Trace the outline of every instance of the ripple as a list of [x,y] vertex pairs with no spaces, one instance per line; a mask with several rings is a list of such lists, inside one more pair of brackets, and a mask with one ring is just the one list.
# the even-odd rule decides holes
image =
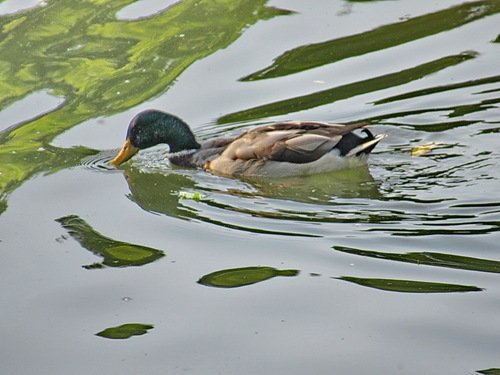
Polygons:
[[[397,220],[385,212],[380,213],[367,206],[370,198],[379,198],[377,186],[366,169],[342,171],[299,179],[292,178],[266,181],[245,181],[220,177],[198,170],[164,169],[160,172],[147,172],[142,166],[139,170],[134,163],[133,167],[125,170],[125,176],[131,192],[130,198],[146,211],[163,214],[174,217],[202,222],[234,230],[263,234],[306,237],[322,237],[330,229],[317,224],[338,224],[376,221]],[[200,196],[202,199],[184,199],[183,196],[192,196]]]
[[110,164],[110,162],[116,154],[117,150],[105,150],[93,155],[88,156],[82,159],[80,163],[83,167],[93,170],[98,171],[106,171],[117,170],[114,166]]

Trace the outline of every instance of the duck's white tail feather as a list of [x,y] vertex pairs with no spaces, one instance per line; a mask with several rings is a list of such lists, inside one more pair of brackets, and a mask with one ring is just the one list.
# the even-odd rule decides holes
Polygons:
[[357,146],[349,151],[346,155],[347,157],[349,156],[353,156],[357,155],[363,151],[374,146],[384,138],[388,135],[382,134],[379,135],[377,135],[372,139],[364,143]]

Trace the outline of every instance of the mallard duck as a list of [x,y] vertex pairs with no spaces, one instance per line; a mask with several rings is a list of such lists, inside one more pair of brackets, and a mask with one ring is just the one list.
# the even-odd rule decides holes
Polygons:
[[[141,149],[145,149],[158,144],[168,144],[170,153],[169,158],[170,162],[176,165],[188,167],[199,167],[216,174],[230,176],[265,176],[278,177],[308,175],[327,172],[365,164],[368,155],[384,135],[375,136],[362,124],[343,125],[309,121],[282,122],[253,128],[237,136],[219,138],[198,142],[188,125],[178,117],[158,110],[146,110],[136,115],[129,124],[125,144],[111,163],[118,166],[128,160]],[[364,138],[354,133],[357,128],[366,134]]]

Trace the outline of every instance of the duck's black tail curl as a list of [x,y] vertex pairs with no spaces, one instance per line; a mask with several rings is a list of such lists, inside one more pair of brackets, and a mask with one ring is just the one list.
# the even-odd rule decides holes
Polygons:
[[[371,131],[367,128],[363,128],[361,131],[366,134],[366,137],[362,138],[362,144],[364,144],[374,140],[376,138],[375,137]],[[358,153],[356,155],[364,154],[368,154],[374,149],[378,142],[378,141],[369,145]]]
[[375,137],[370,130],[366,128],[362,128],[361,131],[367,135],[364,138],[356,134],[352,133],[345,134],[336,146],[339,151],[341,156],[349,156],[354,155],[359,156],[363,154],[369,154],[374,148],[378,142],[382,137]]

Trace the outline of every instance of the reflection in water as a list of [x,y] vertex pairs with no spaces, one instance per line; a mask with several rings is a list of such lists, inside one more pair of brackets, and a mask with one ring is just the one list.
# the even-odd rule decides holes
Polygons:
[[[228,228],[255,233],[290,236],[321,237],[330,232],[328,226],[319,224],[353,224],[359,226],[354,230],[392,236],[480,235],[498,232],[500,228],[498,210],[488,210],[481,206],[462,206],[456,198],[456,189],[474,195],[476,190],[469,181],[483,181],[493,187],[496,172],[491,166],[496,156],[486,149],[474,155],[467,154],[463,145],[440,142],[439,146],[418,157],[411,157],[411,151],[415,146],[411,143],[391,146],[389,163],[380,157],[371,168],[379,175],[375,181],[366,167],[300,178],[272,179],[250,179],[242,180],[228,179],[197,170],[174,169],[167,164],[153,168],[145,168],[137,163],[141,158],[124,171],[130,190],[129,198],[145,210],[185,219],[205,222]],[[200,200],[182,199],[184,193],[202,196]],[[402,129],[403,137],[410,131]],[[416,139],[415,144],[422,144],[421,139]]]
[[94,335],[110,339],[127,339],[133,336],[138,336],[146,334],[150,330],[154,328],[154,326],[149,324],[130,323],[108,328]]
[[[500,102],[500,99],[496,98],[492,99],[478,100],[472,104],[459,105],[436,107],[422,108],[411,110],[407,110],[399,112],[395,112],[373,116],[357,120],[360,121],[373,123],[377,122],[381,122],[388,119],[392,119],[400,117],[409,117],[431,113],[448,112],[447,117],[451,118],[463,116],[476,112],[485,111],[492,108],[496,108],[496,104]],[[447,121],[440,121],[436,123],[431,122],[420,125],[409,125],[420,130],[428,131],[432,132],[448,130],[476,123],[478,121],[471,121],[461,119],[463,120]],[[397,126],[398,121],[390,121]],[[485,94],[489,92],[484,92]]]
[[333,248],[338,251],[356,255],[379,259],[388,260],[425,265],[475,271],[483,272],[500,273],[500,262],[495,260],[491,260],[448,254],[432,252],[395,253],[390,253],[357,249],[341,246],[334,246]]
[[[253,267],[247,267],[221,270],[202,276],[197,283],[207,286],[222,288],[233,288],[251,285],[257,283],[279,276],[292,277],[298,275],[300,271],[296,269],[278,270],[274,268],[266,266],[257,266]],[[348,276],[332,277],[332,278],[346,281],[367,287],[388,291],[406,293],[445,293],[462,292],[481,291],[484,289],[474,286],[411,280],[372,278],[364,278]],[[317,277],[321,275],[313,272],[309,274],[312,277]]]
[[108,162],[114,157],[115,151],[113,150],[104,150],[106,151],[101,151],[93,155],[90,155],[82,159],[80,162],[81,165],[92,170],[102,171],[106,171],[115,170],[115,168]]
[[[278,178],[264,178],[260,177],[229,179],[196,170],[186,170],[164,163],[152,168],[144,165],[156,161],[138,159],[134,160],[134,167],[125,170],[124,174],[132,194],[131,198],[143,208],[150,211],[167,213],[166,209],[161,209],[161,202],[166,199],[165,192],[176,197],[182,190],[199,189],[209,192],[214,191],[227,192],[232,195],[244,197],[262,197],[286,199],[298,202],[321,203],[330,203],[336,198],[366,198],[377,199],[383,197],[379,191],[379,183],[375,181],[366,165],[353,168],[309,176]],[[162,194],[162,198],[151,202],[155,194]],[[158,155],[152,154],[152,159]],[[156,210],[153,206],[157,206]]]
[[195,189],[195,184],[192,178],[187,175],[173,171],[170,173],[163,174],[151,172],[141,172],[139,169],[131,168],[124,171],[124,175],[130,190],[130,194],[128,197],[146,211],[166,214],[173,217],[190,218],[194,216],[191,211],[184,208],[179,203],[179,192],[188,190],[187,191]]
[[325,203],[332,202],[334,198],[364,198],[377,199],[382,197],[378,189],[378,183],[373,179],[367,166],[362,166],[357,168],[353,168],[335,172],[303,177],[294,177],[278,179],[252,179],[246,180],[257,189],[256,195],[260,195],[273,198],[287,199],[299,202],[308,202]]
[[405,293],[442,293],[463,292],[482,291],[483,289],[473,286],[469,286],[443,283],[427,282],[409,280],[364,278],[344,276],[338,278],[338,279],[354,283],[359,285],[381,290]]
[[[500,222],[496,221],[481,221],[476,218],[472,218],[468,221],[464,221],[459,223],[451,223],[446,221],[434,223],[428,223],[426,227],[421,229],[393,228],[390,230],[392,235],[399,236],[410,237],[437,235],[446,235],[450,236],[465,235],[480,235],[494,233],[500,231]],[[386,228],[371,228],[370,231],[377,232],[383,232],[387,230]],[[451,219],[451,215],[444,215],[442,219],[446,220],[447,216]]]
[[324,105],[333,103],[337,101],[409,83],[426,76],[439,71],[464,62],[476,57],[478,53],[472,52],[465,52],[460,54],[443,57],[420,65],[397,72],[339,86],[309,94],[270,103],[223,116],[218,119],[218,123],[224,123],[240,121],[245,121],[279,115],[287,114]]
[[489,369],[479,370],[475,372],[485,375],[500,375],[500,368],[491,368]]
[[266,6],[267,0],[252,0],[210,1],[184,0],[153,16],[132,21],[117,20],[114,15],[133,0],[100,0],[97,7],[94,1],[64,1],[50,1],[50,5],[15,14],[0,17],[0,28],[7,37],[0,38],[1,67],[0,72],[0,110],[14,103],[30,93],[49,88],[59,97],[64,98],[64,103],[53,111],[25,123],[12,124],[0,137],[0,200],[34,174],[44,171],[54,171],[68,166],[67,157],[59,157],[64,150],[49,146],[54,137],[76,125],[89,119],[122,112],[164,92],[186,68],[196,61],[230,45],[249,27],[259,21],[291,13],[287,11]]
[[404,21],[382,26],[373,30],[354,35],[319,43],[302,46],[286,52],[274,60],[273,64],[242,79],[246,81],[278,77],[299,72],[341,60],[400,45],[456,28],[466,24],[496,13],[500,11],[500,3],[496,0],[484,0],[459,5],[451,8],[409,19]]
[[[142,172],[133,166],[124,172],[131,193],[128,197],[146,211],[192,220],[197,220],[233,229],[257,233],[293,236],[301,236],[316,237],[317,235],[303,231],[283,230],[282,221],[309,222],[343,222],[350,220],[342,210],[337,210],[331,205],[337,198],[379,198],[378,184],[374,181],[366,167],[299,178],[236,180],[228,179],[195,170],[174,170],[166,168],[162,170]],[[182,199],[189,192],[203,198],[198,200]],[[305,206],[293,206],[289,202],[303,202]],[[381,220],[387,215],[383,213]]]
[[245,286],[257,283],[279,276],[290,277],[299,275],[299,270],[292,269],[284,270],[278,270],[274,268],[265,266],[256,266],[254,267],[248,267],[222,270],[205,275],[198,280],[198,283],[207,286],[222,288],[233,288]]
[[102,235],[96,231],[82,219],[75,215],[71,215],[57,219],[73,238],[81,244],[81,246],[98,256],[103,258],[103,262],[82,266],[87,269],[99,269],[105,266],[114,267],[118,267],[141,266],[152,262],[164,256],[163,251],[139,245],[122,242],[111,239]]
[[[45,176],[44,172],[74,166],[87,152],[71,152],[50,146],[51,138],[85,119],[116,114],[156,96],[156,103],[172,103],[172,96],[160,97],[175,81],[176,99],[191,98],[192,102],[176,103],[206,124],[212,116],[309,93],[310,79],[322,78],[330,101],[346,98],[330,106],[320,96],[304,98],[317,107],[300,115],[327,120],[366,118],[390,135],[371,160],[371,177],[320,176],[302,181],[231,181],[195,171],[180,171],[169,167],[163,172],[117,171],[126,175],[130,186],[129,200],[106,201],[106,192],[95,196],[82,188],[83,202],[94,201],[94,207],[80,205],[81,218],[110,217],[109,206],[132,213],[136,222],[145,216],[157,224],[182,220],[180,238],[187,240],[185,259],[195,259],[203,243],[221,234],[237,246],[251,238],[252,242],[232,253],[233,266],[229,266],[221,251],[205,257],[206,268],[185,285],[175,285],[175,274],[142,272],[136,288],[148,289],[152,281],[167,298],[145,298],[139,309],[156,318],[120,320],[100,325],[90,333],[124,323],[165,321],[165,311],[181,326],[121,343],[152,341],[141,351],[151,353],[160,341],[175,343],[179,356],[168,363],[163,356],[141,360],[146,374],[151,366],[175,373],[182,364],[211,364],[221,358],[234,360],[220,365],[245,375],[255,369],[247,358],[240,358],[230,344],[251,341],[263,344],[253,358],[267,357],[287,334],[307,342],[315,331],[315,346],[301,348],[304,356],[314,357],[311,374],[331,369],[333,343],[338,359],[359,351],[360,337],[370,356],[354,370],[350,361],[339,361],[340,373],[369,373],[374,366],[382,373],[393,373],[396,363],[415,373],[453,373],[498,367],[495,329],[498,313],[497,265],[479,257],[497,259],[500,208],[498,190],[500,175],[497,50],[499,40],[493,17],[397,47],[405,35],[413,40],[434,27],[475,20],[469,12],[475,6],[479,15],[500,5],[497,0],[475,2],[456,0],[445,2],[464,4],[422,21],[429,29],[417,28],[419,16],[384,29],[382,18],[370,20],[382,27],[359,35],[367,25],[354,24],[356,15],[330,19],[332,27],[320,33],[310,25],[310,13],[298,13],[286,21],[257,22],[272,15],[261,0],[183,1],[175,8],[141,21],[121,22],[114,14],[133,0],[107,0],[76,2],[60,0],[18,17],[2,17],[0,107],[8,106],[34,90],[49,88],[66,102],[56,111],[0,134],[0,211],[5,208],[6,196],[30,176],[38,175],[12,197],[12,205],[2,218],[1,245],[17,244],[29,250],[32,237],[46,241],[41,229],[19,222],[27,212],[36,216],[32,222],[44,222],[54,200],[47,198],[48,191],[68,189],[64,176]],[[70,356],[83,371],[107,358],[118,373],[131,362],[111,361],[124,353],[67,347],[67,334],[59,329],[48,337],[44,328],[49,310],[63,327],[74,327],[74,322],[99,310],[86,308],[73,315],[58,300],[69,295],[59,292],[60,277],[45,278],[46,268],[38,270],[29,267],[35,252],[23,251],[10,254],[11,264],[28,265],[5,275],[14,283],[4,283],[10,303],[3,304],[5,321],[13,321],[12,336],[4,338],[14,360],[47,343],[48,355]],[[275,80],[235,84],[231,66],[244,60],[242,76],[260,69],[254,63],[301,47],[292,37],[305,30],[308,40],[319,41],[326,35],[353,35],[335,44],[317,45],[318,53],[304,53],[304,58],[329,57],[328,48],[346,56],[341,63]],[[289,268],[319,272],[326,276],[281,278],[253,286],[228,290],[205,287],[194,283],[205,273],[231,267],[263,264],[278,266],[284,260]],[[250,325],[228,335],[227,328],[241,324],[241,316],[208,316],[208,329],[190,323],[199,317],[200,296],[207,311],[243,301],[261,288],[284,286],[288,293],[280,293],[283,304],[275,307],[278,315],[287,316],[297,324],[274,328],[262,304],[244,312],[252,315]],[[298,374],[304,366],[293,345],[287,345],[267,368]],[[104,237],[91,228],[74,238],[111,267],[114,259],[96,244]],[[395,19],[406,11],[402,2],[380,1],[355,5],[359,15],[369,13],[374,6],[387,12],[385,19]],[[96,176],[113,184],[113,176],[77,168],[70,173],[92,184]],[[215,95],[189,95],[190,90],[210,82],[215,75],[219,84]],[[410,154],[412,147],[434,141],[446,145],[414,159]],[[349,258],[366,260],[365,266],[388,266],[376,273],[358,272],[348,264]],[[85,300],[86,290],[73,277],[65,277],[75,301]],[[39,279],[51,293],[48,310],[47,299],[32,293],[33,282]],[[449,282],[468,288],[486,287],[487,293],[451,293]],[[410,12],[424,14],[443,5],[420,2]],[[185,67],[216,50],[219,55],[204,60],[180,77]],[[266,341],[252,335],[252,328],[271,328]],[[201,201],[179,198],[181,191],[202,193]],[[407,268],[418,273],[417,262],[425,263],[422,276],[402,276]],[[333,244],[367,249],[341,252],[330,248]],[[147,210],[181,219],[171,219],[132,209],[137,204]],[[292,251],[275,255],[272,245],[278,242]],[[388,299],[369,314],[372,297]],[[115,282],[98,277],[104,289],[112,292]],[[323,308],[291,311],[289,307],[299,304]],[[56,199],[61,207],[75,194],[62,194]],[[409,291],[440,290],[443,294],[405,294]],[[264,47],[264,54],[248,60],[247,53]],[[161,243],[170,234],[157,231],[155,243]],[[32,359],[24,365],[43,366],[48,361]],[[270,249],[268,254],[245,252],[252,248]],[[450,368],[449,354],[463,354]],[[479,360],[468,343],[482,347]],[[458,55],[465,49],[478,51],[480,55]],[[94,362],[75,352],[98,355]],[[291,238],[284,235],[309,235],[323,238]],[[337,75],[353,66],[357,69],[344,77]],[[327,301],[318,300],[333,292],[338,297]],[[245,29],[249,32],[235,44],[231,44]],[[230,123],[224,127],[236,130],[242,123]],[[31,325],[16,324],[16,318],[31,321]],[[359,58],[349,58],[349,51],[364,54]],[[390,350],[393,361],[380,361]],[[338,320],[325,312],[338,310]],[[18,306],[31,306],[28,315]],[[38,203],[31,208],[29,194]],[[61,277],[68,273],[53,268]],[[195,103],[202,96],[204,107]],[[10,293],[14,284],[20,293]],[[172,303],[180,295],[182,304]],[[376,288],[390,288],[394,294]],[[24,269],[33,273],[24,278]]]
[[392,96],[382,99],[375,101],[374,104],[384,104],[392,102],[425,96],[437,93],[449,91],[464,88],[477,86],[499,82],[500,80],[500,75],[493,76],[456,83],[437,86],[414,91]]

